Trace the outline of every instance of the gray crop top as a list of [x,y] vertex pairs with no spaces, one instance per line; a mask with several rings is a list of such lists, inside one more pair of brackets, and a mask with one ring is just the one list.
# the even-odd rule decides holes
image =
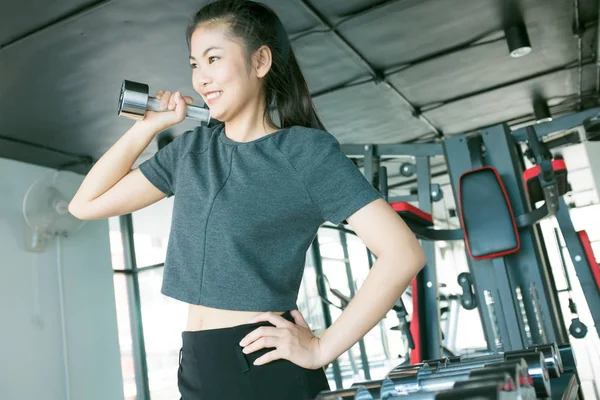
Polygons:
[[295,309],[307,251],[321,224],[326,221],[338,224],[367,204],[382,197],[344,153],[335,137],[325,131],[300,127],[287,128],[249,142],[235,142],[225,135],[221,124],[211,128],[198,127],[185,133],[161,149],[151,158],[138,167],[148,180],[169,197],[175,195],[171,226],[161,291],[164,295],[189,303],[224,309],[254,311],[281,311]]

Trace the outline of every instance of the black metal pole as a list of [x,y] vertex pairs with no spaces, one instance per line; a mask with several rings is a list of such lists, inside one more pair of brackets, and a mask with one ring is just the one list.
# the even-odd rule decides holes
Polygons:
[[[317,281],[318,290],[321,295],[324,295],[328,292],[323,279],[319,278],[323,276],[323,271],[321,259],[320,248],[317,235],[316,234],[311,246],[311,250]],[[336,384],[336,388],[339,389],[343,388],[341,372],[337,359],[332,362],[334,378]],[[323,316],[326,328],[330,327],[332,324],[332,320],[329,305],[322,302]]]
[[128,291],[130,322],[132,338],[132,347],[138,400],[150,400],[150,396],[147,365],[141,308],[139,284],[133,232],[132,214],[127,214],[119,217],[123,247],[125,269],[133,272],[127,276],[126,275]]

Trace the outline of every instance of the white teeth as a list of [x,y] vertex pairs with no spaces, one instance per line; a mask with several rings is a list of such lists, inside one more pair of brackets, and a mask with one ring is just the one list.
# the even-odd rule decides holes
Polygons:
[[216,98],[220,96],[222,92],[212,92],[214,93],[210,93],[207,97],[207,99],[212,99]]

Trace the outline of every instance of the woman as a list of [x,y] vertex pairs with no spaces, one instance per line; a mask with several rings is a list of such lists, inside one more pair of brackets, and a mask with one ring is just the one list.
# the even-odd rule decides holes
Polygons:
[[[207,4],[195,14],[187,31],[193,86],[210,108],[212,117],[222,123],[212,127],[197,127],[171,142],[132,172],[130,168],[157,133],[182,121],[192,100],[164,90],[157,93],[163,112],[147,112],[91,169],[68,208],[79,219],[96,219],[130,213],[175,194],[171,231],[161,293],[189,304],[187,326],[182,335],[178,384],[183,399],[311,399],[329,387],[323,368],[352,346],[384,317],[426,261],[412,232],[341,150],[338,141],[322,128],[313,106],[306,83],[279,18],[267,6],[250,1],[228,0]],[[341,316],[317,339],[295,306],[307,251],[320,225],[327,220],[337,224],[346,219],[369,249],[378,257],[367,279]]]

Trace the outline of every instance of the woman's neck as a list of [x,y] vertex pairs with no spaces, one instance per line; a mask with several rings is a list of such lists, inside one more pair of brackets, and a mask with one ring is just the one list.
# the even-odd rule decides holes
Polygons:
[[225,122],[225,132],[227,137],[236,142],[247,142],[252,141],[269,134],[275,132],[280,129],[272,123],[268,117],[263,115],[264,104],[259,104],[254,107],[248,107],[233,120]]

